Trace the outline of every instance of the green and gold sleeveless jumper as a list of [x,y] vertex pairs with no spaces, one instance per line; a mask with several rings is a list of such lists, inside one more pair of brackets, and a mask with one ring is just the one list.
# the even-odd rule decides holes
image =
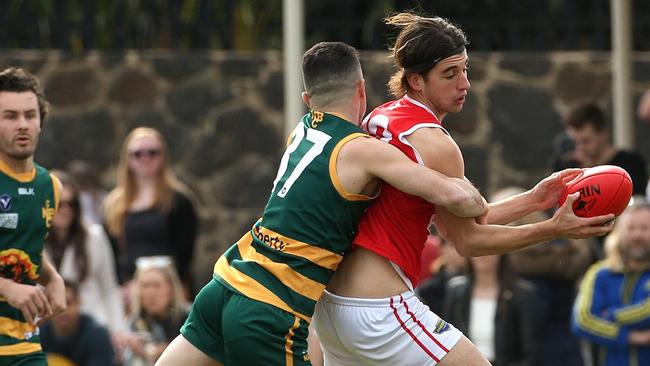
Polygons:
[[[54,179],[46,169],[36,165],[31,173],[17,174],[0,160],[0,276],[24,284],[35,285],[40,273],[44,241],[58,202],[58,197],[53,183]],[[20,310],[9,305],[4,299],[0,297],[0,356],[7,356],[28,354],[41,350],[38,328],[26,322]]]
[[281,160],[270,198],[261,219],[235,244],[224,253],[214,266],[214,278],[229,288],[255,300],[270,304],[286,311],[310,323],[317,302],[353,239],[360,218],[374,197],[345,193],[336,173],[336,165],[339,151],[345,143],[355,138],[368,136],[356,126],[332,114],[313,111],[303,117],[290,138],[290,142]]

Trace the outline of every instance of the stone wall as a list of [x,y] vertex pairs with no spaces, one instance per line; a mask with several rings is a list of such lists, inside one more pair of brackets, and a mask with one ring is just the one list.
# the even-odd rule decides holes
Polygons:
[[[72,159],[83,159],[96,164],[108,189],[113,186],[116,161],[123,138],[134,126],[145,125],[160,129],[168,141],[177,174],[196,192],[199,199],[202,228],[195,262],[197,281],[208,279],[215,258],[242,234],[262,212],[283,147],[283,76],[281,54],[277,52],[241,53],[210,52],[198,53],[141,52],[95,53],[77,57],[55,51],[5,51],[0,57],[0,66],[22,65],[39,76],[53,105],[52,117],[46,122],[37,156],[39,164],[52,168],[61,168]],[[471,55],[470,74],[472,90],[462,113],[448,116],[444,123],[462,147],[469,177],[487,194],[502,186],[517,185],[528,187],[547,174],[553,138],[561,129],[561,116],[571,107],[582,100],[595,100],[611,114],[611,73],[608,53],[475,53]],[[392,70],[385,52],[362,53],[371,108],[389,99],[384,86]],[[635,105],[641,92],[650,86],[650,54],[635,54],[634,91]],[[636,122],[637,147],[650,161],[650,125]]]

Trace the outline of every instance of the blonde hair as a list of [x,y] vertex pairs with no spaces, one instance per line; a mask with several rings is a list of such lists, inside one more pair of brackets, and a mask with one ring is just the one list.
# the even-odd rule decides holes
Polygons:
[[144,273],[155,270],[163,274],[168,281],[172,289],[172,295],[171,304],[169,304],[169,314],[174,319],[179,319],[185,316],[187,305],[185,299],[183,287],[173,261],[170,256],[153,256],[149,257],[141,257],[136,260],[136,271],[134,275],[135,285],[133,288],[133,294],[131,300],[131,313],[137,316],[142,315],[143,311],[141,301],[140,280]]
[[646,210],[650,211],[650,204],[641,196],[634,196],[630,203],[623,213],[619,216],[612,231],[606,238],[604,244],[604,260],[607,265],[616,270],[622,271],[625,265],[621,251],[621,241],[622,233],[621,222],[626,219],[631,213],[642,210]]
[[135,177],[129,166],[129,153],[128,149],[131,143],[137,139],[144,137],[152,137],[160,143],[163,163],[159,173],[156,193],[152,207],[158,207],[164,212],[169,212],[173,206],[174,192],[181,192],[191,197],[189,189],[183,183],[178,180],[171,167],[168,147],[161,133],[155,129],[148,127],[138,127],[131,131],[126,137],[122,145],[117,171],[117,185],[108,195],[104,202],[104,211],[107,229],[111,235],[118,237],[122,235],[126,215],[137,194],[137,189]]

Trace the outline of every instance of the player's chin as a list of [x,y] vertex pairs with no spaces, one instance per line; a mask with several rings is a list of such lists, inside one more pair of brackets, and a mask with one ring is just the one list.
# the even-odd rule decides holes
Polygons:
[[450,109],[451,114],[452,113],[457,113],[461,111],[463,109],[464,103],[454,102]]
[[12,158],[22,160],[20,159],[25,159],[33,155],[35,150],[36,149],[32,146],[25,146],[27,147],[22,147],[14,149],[9,154]]

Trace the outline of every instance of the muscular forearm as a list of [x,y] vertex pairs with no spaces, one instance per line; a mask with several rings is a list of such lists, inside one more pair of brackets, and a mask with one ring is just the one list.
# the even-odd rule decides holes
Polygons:
[[497,254],[501,254],[542,242],[547,241],[556,236],[552,226],[549,222],[545,221],[540,223],[525,225],[514,227],[491,225],[480,225],[469,219],[458,219],[466,221],[462,229],[452,229],[448,230],[449,239],[456,244],[456,248],[459,253],[464,256],[477,256]]
[[502,225],[506,224],[523,217],[533,212],[538,210],[538,207],[533,203],[529,197],[529,191],[527,191],[509,198],[492,203],[489,204],[489,211],[487,219],[489,224]]
[[450,178],[450,183],[446,186],[449,192],[446,198],[445,207],[451,212],[460,217],[474,217],[482,215],[486,209],[486,204],[481,194],[473,186],[469,181],[457,178]]
[[417,164],[411,164],[409,161],[409,165],[395,166],[387,171],[383,171],[384,175],[376,175],[403,192],[420,197],[436,206],[443,207],[460,217],[474,217],[482,215],[486,209],[485,202],[476,188],[468,181],[462,178],[455,178]]

